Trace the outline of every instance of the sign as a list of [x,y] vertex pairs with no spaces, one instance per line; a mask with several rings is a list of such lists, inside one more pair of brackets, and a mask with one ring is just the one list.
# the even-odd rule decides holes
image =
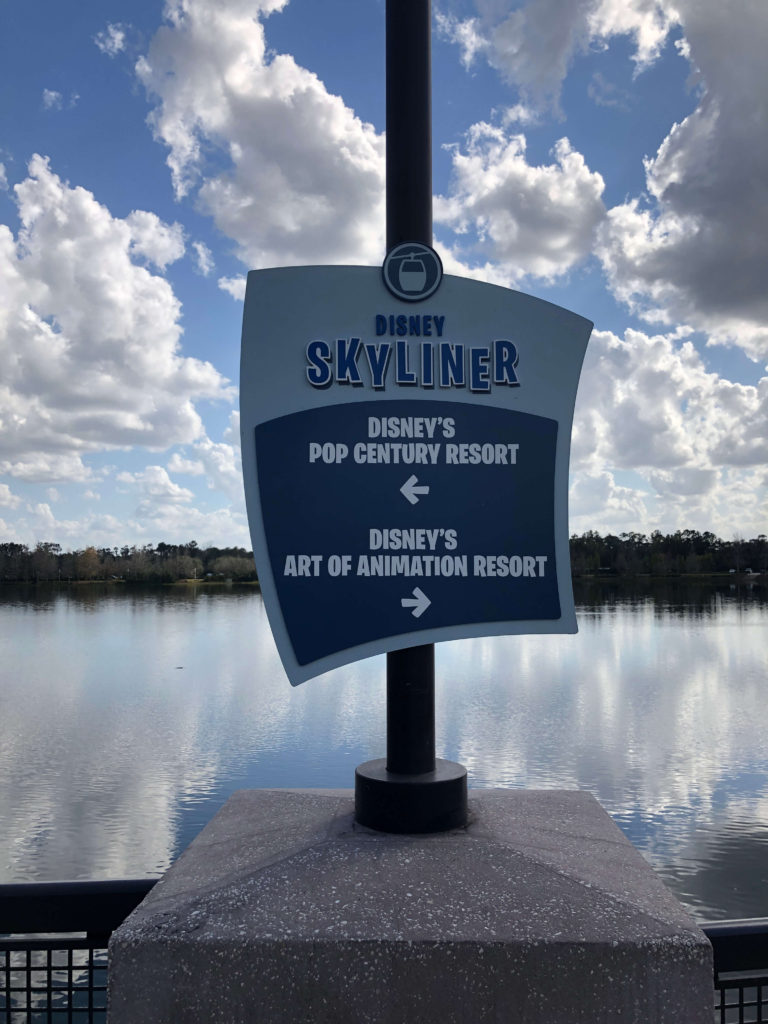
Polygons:
[[415,645],[474,636],[576,631],[568,548],[567,491],[571,423],[579,374],[592,324],[567,310],[512,290],[443,274],[438,256],[429,247],[407,242],[391,251],[382,271],[366,267],[305,267],[252,271],[247,279],[241,358],[241,427],[244,481],[254,553],[267,612],[287,675],[293,684],[363,657]]

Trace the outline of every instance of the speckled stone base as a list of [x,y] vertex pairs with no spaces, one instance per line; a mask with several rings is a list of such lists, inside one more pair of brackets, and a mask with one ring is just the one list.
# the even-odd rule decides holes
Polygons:
[[466,828],[425,836],[379,834],[354,823],[352,791],[266,790],[237,792],[115,934],[110,944],[109,1024],[309,1024],[439,1024],[598,1024],[711,1024],[713,999],[711,952],[709,942],[593,798],[577,791],[472,790],[469,799],[470,821]]

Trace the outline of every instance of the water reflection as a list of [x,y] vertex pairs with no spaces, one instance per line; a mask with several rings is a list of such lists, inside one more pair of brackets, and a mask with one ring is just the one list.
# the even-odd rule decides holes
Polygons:
[[[351,786],[355,764],[384,752],[384,659],[370,659],[291,689],[280,666],[258,592],[251,589],[124,588],[94,585],[70,588],[0,588],[0,879],[7,880],[131,876],[161,873],[235,788],[246,786]],[[765,636],[768,612],[764,588],[647,586],[628,592],[617,580],[577,587],[580,635],[481,639],[441,645],[437,652],[439,754],[466,763],[474,786],[585,788],[593,793],[699,917],[767,915],[768,767],[763,741],[768,723]]]

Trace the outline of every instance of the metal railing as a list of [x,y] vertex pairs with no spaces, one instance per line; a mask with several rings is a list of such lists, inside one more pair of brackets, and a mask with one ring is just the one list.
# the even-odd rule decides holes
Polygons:
[[768,919],[757,918],[707,923],[701,926],[713,946],[716,999],[716,1023],[721,1024],[746,1024],[750,1022],[768,1022]]
[[155,885],[155,879],[84,882],[24,883],[0,886],[0,1024],[105,1024],[107,1000],[107,946],[110,935]]
[[[107,946],[110,935],[153,887],[155,879],[83,882],[0,884],[0,1024],[106,1024]],[[718,1024],[768,1024],[768,918],[705,923],[701,926],[714,948],[714,1021]]]

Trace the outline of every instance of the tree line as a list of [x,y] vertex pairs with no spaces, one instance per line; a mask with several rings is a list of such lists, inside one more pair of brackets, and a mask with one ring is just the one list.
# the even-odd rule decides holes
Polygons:
[[[191,579],[214,581],[253,581],[257,579],[252,553],[240,547],[199,547],[195,540],[184,544],[160,543],[156,545],[109,547],[89,546],[81,550],[64,551],[58,543],[39,542],[33,548],[14,542],[0,543],[0,581],[13,582],[116,580],[127,582],[167,583]],[[574,576],[666,576],[738,572],[768,573],[768,538],[763,534],[751,539],[737,538],[726,542],[709,532],[683,530],[668,535],[657,531],[650,534],[628,533],[601,535],[593,530],[570,538],[571,567]]]
[[81,550],[63,551],[58,543],[38,542],[33,549],[18,543],[0,543],[0,581],[18,582],[118,580],[128,582],[169,583],[187,579],[253,581],[257,578],[252,553],[240,547],[216,547],[200,548],[195,540],[184,544],[170,544],[162,542],[156,545],[109,547],[89,546]]
[[604,537],[593,531],[570,537],[571,568],[574,576],[599,575],[631,576],[646,575],[665,577],[686,574],[743,573],[750,569],[753,573],[768,572],[768,539],[764,533],[750,539],[736,537],[732,540],[724,540],[709,532],[684,530],[669,534],[655,531],[649,535],[630,532],[617,535],[609,534]]

